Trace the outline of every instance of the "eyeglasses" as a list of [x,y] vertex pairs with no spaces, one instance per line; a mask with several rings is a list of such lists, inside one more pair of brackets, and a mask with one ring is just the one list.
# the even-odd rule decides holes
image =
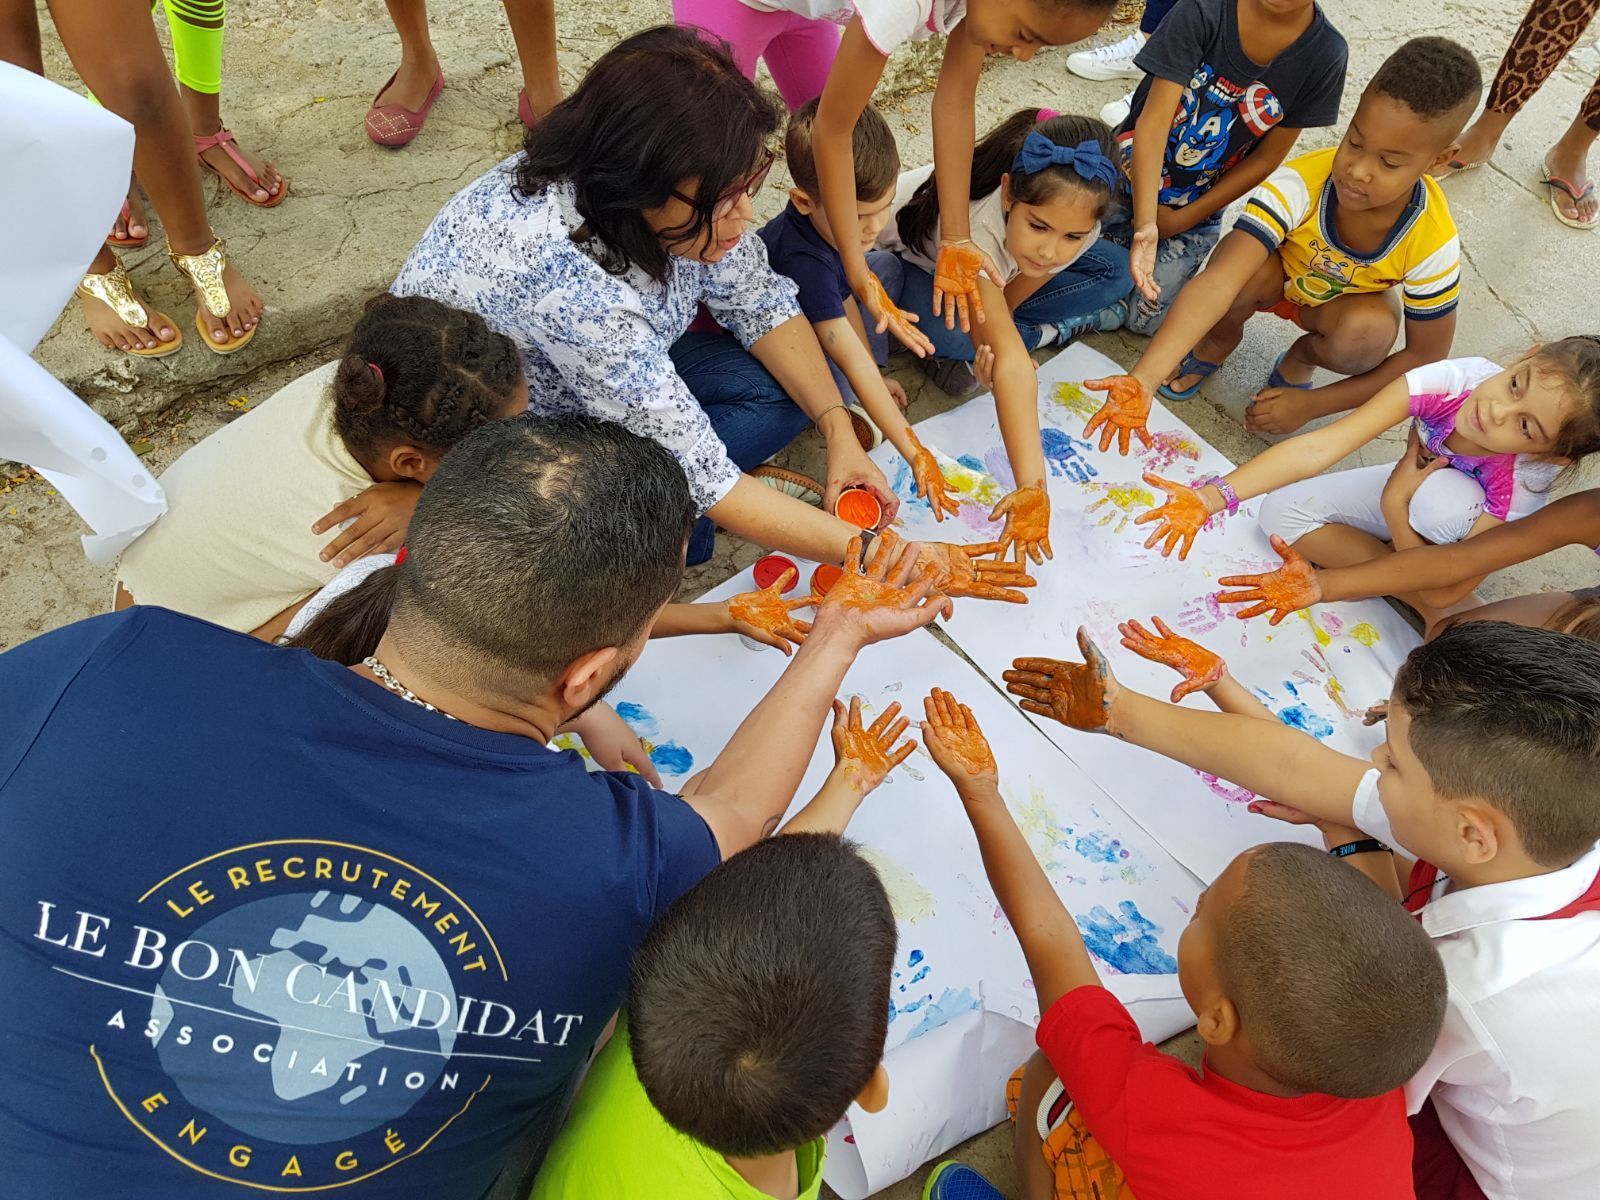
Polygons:
[[[718,198],[712,210],[712,220],[720,220],[726,217],[736,206],[741,195],[753,200],[760,192],[775,162],[775,155],[772,149],[764,147],[755,167],[746,178],[729,189]],[[674,189],[670,195],[693,208],[698,208],[701,202]]]

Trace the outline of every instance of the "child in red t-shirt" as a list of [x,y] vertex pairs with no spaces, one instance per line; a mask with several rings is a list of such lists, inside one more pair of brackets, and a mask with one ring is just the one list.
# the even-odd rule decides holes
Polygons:
[[[1103,985],[1077,926],[1038,863],[1000,794],[995,759],[969,710],[938,689],[927,700],[923,744],[953,782],[971,821],[988,877],[1024,951],[1041,1009],[1037,1053],[1013,1081],[1018,1177],[1025,1200],[1267,1200],[1412,1200],[1412,1143],[1401,1086],[1427,1059],[1441,1028],[1446,1002],[1445,972],[1426,932],[1382,891],[1333,857],[1296,842],[1263,845],[1238,856],[1200,897],[1178,949],[1179,981],[1207,1050],[1199,1072],[1144,1042],[1128,1010]],[[950,1161],[939,1166],[924,1193],[928,1200],[999,1200],[1001,1194],[968,1167]]]

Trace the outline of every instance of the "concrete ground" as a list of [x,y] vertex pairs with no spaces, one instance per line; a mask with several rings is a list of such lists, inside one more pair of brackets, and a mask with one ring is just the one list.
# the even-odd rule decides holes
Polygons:
[[[385,287],[442,201],[520,143],[514,108],[520,78],[503,16],[494,0],[461,0],[435,7],[433,33],[450,83],[421,138],[402,152],[376,149],[362,132],[362,113],[397,61],[398,46],[380,0],[325,5],[293,0],[236,0],[230,5],[224,114],[242,143],[271,157],[291,181],[290,199],[278,210],[256,211],[208,180],[214,222],[242,271],[262,289],[268,312],[254,344],[229,359],[208,355],[193,338],[181,354],[154,364],[116,356],[89,340],[73,305],[37,351],[39,360],[115,423],[154,470],[162,469],[185,448],[327,356],[350,327],[365,297]],[[1447,183],[1466,257],[1456,350],[1493,357],[1513,354],[1535,341],[1594,329],[1579,283],[1600,271],[1600,238],[1559,226],[1549,215],[1538,180],[1539,158],[1570,120],[1600,67],[1600,53],[1591,38],[1573,52],[1513,125],[1492,165]],[[25,474],[0,481],[0,649],[106,607],[111,572],[86,563],[77,540],[82,526],[50,488]],[[1385,53],[1407,37],[1444,32],[1468,45],[1491,75],[1523,8],[1503,0],[1420,0],[1404,6],[1324,0],[1325,10],[1351,42],[1344,118]],[[1290,339],[1288,326],[1264,319],[1253,322],[1240,349],[1180,415],[1235,463],[1251,457],[1265,444],[1240,425],[1243,406]],[[1088,83],[1067,74],[1060,49],[1042,52],[1031,64],[993,62],[980,92],[980,129],[1024,105],[1092,112],[1121,92],[1120,84]],[[671,16],[665,3],[563,0],[558,19],[563,81],[569,87],[618,36]],[[895,62],[879,98],[909,165],[930,159],[930,101],[937,49],[925,46]],[[1594,558],[1573,548],[1498,574],[1481,591],[1487,597],[1595,584]],[[194,302],[161,255],[159,233],[148,248],[125,257],[131,271],[156,304],[187,325]],[[755,558],[758,549],[723,536],[713,561],[688,573],[682,593],[691,598]],[[1011,1188],[1009,1140],[1003,1129],[982,1136],[955,1151]],[[913,398],[912,418],[921,419],[953,405],[903,358],[894,365]],[[814,474],[821,470],[820,443],[807,434],[780,461]],[[1140,339],[1121,333],[1093,337],[1095,346],[1125,364],[1137,357]],[[50,74],[77,85],[43,12]],[[1393,434],[1346,465],[1393,460],[1404,440]],[[780,209],[788,179],[776,171],[757,209],[763,217]],[[924,1173],[881,1194],[899,1200],[919,1196]],[[1334,143],[1336,129],[1307,132],[1302,150]]]

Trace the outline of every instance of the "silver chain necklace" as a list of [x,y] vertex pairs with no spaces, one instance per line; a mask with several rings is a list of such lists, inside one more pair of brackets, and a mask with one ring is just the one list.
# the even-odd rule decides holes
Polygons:
[[422,707],[428,711],[438,713],[452,720],[460,720],[418,696],[403,684],[374,656],[367,656],[362,662],[388,690],[408,702]]

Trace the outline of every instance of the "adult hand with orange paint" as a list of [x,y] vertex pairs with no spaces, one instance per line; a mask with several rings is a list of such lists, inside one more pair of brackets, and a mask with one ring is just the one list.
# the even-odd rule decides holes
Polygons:
[[1282,560],[1282,565],[1275,570],[1253,575],[1228,576],[1218,580],[1220,586],[1242,590],[1220,592],[1217,598],[1221,604],[1251,605],[1236,614],[1242,620],[1270,613],[1269,624],[1276,626],[1288,615],[1307,608],[1323,599],[1323,590],[1318,571],[1278,535],[1271,535],[1271,544]]
[[1080,627],[1076,638],[1085,662],[1077,663],[1045,658],[1016,658],[1012,669],[1002,673],[1008,692],[1017,697],[1023,709],[1055,720],[1071,728],[1087,732],[1115,733],[1115,708],[1121,690],[1105,659],[1084,628]]
[[811,629],[810,623],[795,618],[792,614],[794,610],[815,605],[815,597],[808,595],[785,601],[783,593],[799,573],[791,566],[777,579],[765,588],[736,595],[727,601],[727,610],[735,632],[781,650],[787,655],[792,654],[791,643],[799,646]]
[[1037,581],[1027,573],[1025,564],[987,556],[997,554],[1002,547],[999,542],[965,545],[942,543],[919,543],[920,562],[936,564],[939,571],[936,583],[940,591],[950,597],[966,597],[1015,603],[1027,603],[1027,596],[1017,589],[1035,587]]
[[919,357],[928,357],[934,350],[932,342],[914,326],[920,316],[900,308],[890,299],[877,276],[869,271],[861,285],[852,287],[857,299],[873,323],[876,333],[891,332],[898,340]]
[[1083,389],[1090,391],[1104,391],[1108,395],[1101,408],[1087,421],[1084,431],[1085,440],[1091,440],[1098,429],[1100,435],[1098,449],[1104,453],[1116,436],[1119,455],[1129,454],[1132,435],[1137,434],[1143,446],[1148,449],[1153,443],[1146,424],[1153,404],[1153,390],[1133,375],[1119,375],[1083,381]]
[[853,650],[924,627],[941,615],[948,615],[954,610],[951,601],[937,589],[938,570],[934,564],[918,564],[917,543],[906,543],[890,529],[875,539],[866,562],[862,561],[862,537],[853,537],[848,544],[841,574],[823,597],[813,597],[817,605],[810,640],[841,638],[847,641]]
[[1151,473],[1144,473],[1143,478],[1147,484],[1166,493],[1167,499],[1164,504],[1135,518],[1134,524],[1159,523],[1144,544],[1145,548],[1153,548],[1157,542],[1162,542],[1162,556],[1169,557],[1176,546],[1180,561],[1185,561],[1196,535],[1214,513],[1200,492],[1186,485],[1162,479]]
[[1151,631],[1135,619],[1118,624],[1123,646],[1140,657],[1171,667],[1184,677],[1172,690],[1170,698],[1174,704],[1195,691],[1206,691],[1223,680],[1227,673],[1226,663],[1221,657],[1190,639],[1174,633],[1160,617],[1153,617],[1155,632]]
[[999,802],[998,767],[991,748],[969,707],[958,702],[951,693],[936,687],[924,700],[925,720],[921,726],[924,745],[935,763],[951,780],[964,802]]
[[913,451],[910,463],[912,468],[918,495],[930,505],[936,522],[941,522],[947,514],[952,515],[959,511],[960,504],[944,475],[935,456],[916,437],[908,427],[907,432]]
[[1014,550],[1016,564],[1023,565],[1029,558],[1038,566],[1053,555],[1049,539],[1051,508],[1047,491],[1043,482],[1020,487],[999,501],[989,515],[989,521],[1006,520],[996,551],[997,557],[1003,559]]

